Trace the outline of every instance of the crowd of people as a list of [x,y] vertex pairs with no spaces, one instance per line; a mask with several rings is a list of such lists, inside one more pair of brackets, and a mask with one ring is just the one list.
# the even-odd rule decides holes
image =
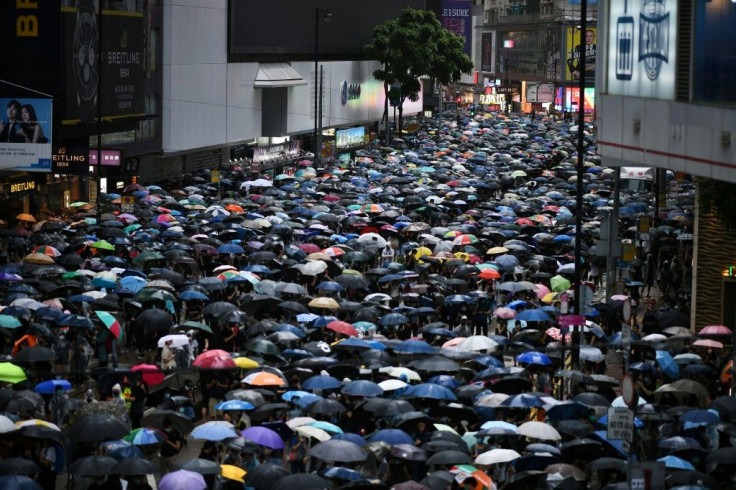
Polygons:
[[[731,331],[726,326],[690,326],[685,289],[690,274],[686,232],[692,218],[692,186],[685,182],[656,217],[651,193],[622,192],[622,229],[638,250],[635,261],[611,268],[596,251],[601,216],[611,212],[612,171],[601,167],[587,126],[583,207],[575,206],[577,128],[546,116],[487,114],[447,119],[439,129],[428,124],[389,147],[370,146],[347,161],[302,159],[293,170],[268,179],[250,175],[250,168],[231,167],[215,185],[205,170],[159,186],[130,185],[124,192],[137,198],[133,213],[121,212],[119,195],[102,194],[102,216],[83,202],[69,218],[35,222],[22,214],[19,226],[2,229],[0,341],[7,362],[0,364],[0,433],[1,483],[52,488],[61,480],[82,488],[150,488],[351,488],[626,488],[626,458],[665,465],[668,487],[699,482],[706,488],[729,488],[733,481],[734,398],[730,396]],[[619,386],[625,372],[633,375],[639,398],[632,444],[606,437],[608,408],[623,407]],[[575,288],[575,215],[582,216],[582,284]],[[627,230],[642,216],[652,216],[657,226],[644,238]],[[586,322],[571,329],[559,317],[575,313]],[[607,276],[617,293],[608,300],[603,289]]]

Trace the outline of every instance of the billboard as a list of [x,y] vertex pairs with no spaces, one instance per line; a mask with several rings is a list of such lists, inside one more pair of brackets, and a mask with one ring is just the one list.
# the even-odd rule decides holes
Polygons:
[[485,72],[489,72],[496,73],[492,64],[493,55],[492,57],[492,33],[483,33],[482,36],[481,61],[481,70]]
[[[144,20],[142,12],[119,10],[102,10],[101,17],[92,0],[79,0],[74,7],[62,7],[64,31],[65,103],[62,124],[73,124],[93,121],[98,115],[98,103],[102,104],[102,118],[113,118],[143,116],[145,112],[142,91],[143,86],[144,36]],[[98,93],[98,84],[101,73],[101,93]],[[102,60],[100,69],[98,55],[100,49]]]
[[555,90],[554,83],[527,83],[526,98],[526,102],[549,103],[554,102]]
[[47,1],[0,1],[0,59],[4,60],[1,79],[31,90],[16,92],[12,95],[34,97],[43,94],[54,96],[61,93],[60,65],[61,55],[61,34],[59,2]]
[[[578,87],[567,87],[565,90],[565,103],[564,110],[568,111],[577,112],[578,110],[580,95],[580,91]],[[589,113],[593,112],[595,108],[595,89],[591,87],[585,87],[584,108],[584,112]]]
[[584,37],[584,42],[581,42],[581,30],[577,28],[566,28],[567,69],[565,71],[565,80],[570,81],[575,81],[579,80],[579,74],[581,70],[581,60],[584,64],[586,80],[586,83],[594,83],[595,79],[597,48],[597,27],[588,27],[585,32]]
[[6,111],[0,120],[0,168],[12,168],[22,171],[50,172],[51,168],[52,114],[52,99],[13,97],[0,98],[0,107]]
[[472,1],[468,0],[442,0],[442,4],[440,12],[440,20],[444,28],[464,38],[465,40],[463,52],[469,56],[471,55],[472,39],[472,19],[471,15],[472,9]]
[[678,1],[674,0],[644,0],[637,2],[610,2],[610,9],[608,19],[608,45],[607,88],[609,94],[673,100],[675,96],[675,89]]
[[365,127],[361,126],[360,127],[345,129],[336,131],[336,147],[340,149],[364,145]]
[[56,174],[77,175],[89,175],[89,142],[88,138],[77,138],[58,142],[54,142],[53,146],[51,171]]

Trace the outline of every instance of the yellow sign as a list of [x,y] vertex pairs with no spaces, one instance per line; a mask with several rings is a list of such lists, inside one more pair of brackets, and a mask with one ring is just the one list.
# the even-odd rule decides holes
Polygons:
[[585,68],[586,80],[594,81],[595,77],[597,45],[597,27],[590,27],[585,30],[584,43],[581,42],[580,28],[566,28],[566,47],[567,51],[566,58],[567,66],[565,70],[565,80],[570,81],[579,80],[580,60],[584,58]]
[[639,219],[639,232],[642,233],[648,233],[650,228],[650,220],[649,216],[641,216]]
[[133,205],[135,202],[135,197],[133,196],[121,196],[121,204],[126,204]]
[[212,170],[211,173],[211,182],[214,183],[218,183],[220,180],[220,174],[218,170]]
[[633,244],[623,244],[623,248],[622,259],[625,262],[631,262],[635,260],[636,246]]

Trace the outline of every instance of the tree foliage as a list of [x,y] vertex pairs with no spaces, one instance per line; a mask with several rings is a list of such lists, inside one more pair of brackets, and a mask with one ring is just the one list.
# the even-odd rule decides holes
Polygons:
[[[389,94],[392,84],[400,83],[400,90],[397,98],[399,114],[403,114],[403,103],[407,98],[411,101],[417,101],[421,90],[420,77],[430,76],[445,84],[457,81],[463,73],[469,72],[473,67],[472,60],[463,53],[464,39],[443,28],[435,13],[431,11],[405,8],[398,18],[389,20],[375,28],[373,38],[365,47],[366,54],[380,63],[383,67],[373,72],[374,77],[383,83],[386,98],[384,108],[384,120],[388,119]],[[401,132],[401,116],[398,123]]]

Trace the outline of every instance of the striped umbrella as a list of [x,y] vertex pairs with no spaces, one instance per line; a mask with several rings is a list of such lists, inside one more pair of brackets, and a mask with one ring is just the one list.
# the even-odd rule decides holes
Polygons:
[[94,312],[97,316],[116,338],[119,339],[122,337],[122,329],[120,324],[115,317],[111,314],[105,311],[98,311],[100,310]]

